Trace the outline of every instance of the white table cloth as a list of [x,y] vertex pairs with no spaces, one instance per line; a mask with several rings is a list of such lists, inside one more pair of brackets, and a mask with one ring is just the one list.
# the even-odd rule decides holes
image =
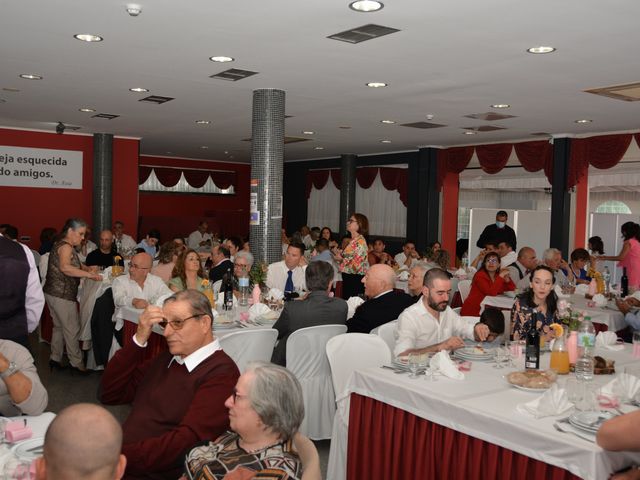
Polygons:
[[[44,437],[50,423],[52,422],[56,415],[51,412],[46,412],[37,416],[27,416],[9,417],[9,420],[17,420],[22,421],[26,420],[27,425],[31,427],[33,434],[31,439],[40,437]],[[2,444],[0,447],[0,474],[1,474],[6,464],[16,458],[11,451],[13,444]],[[21,442],[17,442],[18,445]]]

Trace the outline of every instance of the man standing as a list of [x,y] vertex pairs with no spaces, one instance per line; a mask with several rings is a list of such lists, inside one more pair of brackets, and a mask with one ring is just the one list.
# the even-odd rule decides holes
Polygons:
[[428,271],[425,275],[422,294],[422,299],[407,309],[400,315],[397,330],[398,336],[394,351],[395,356],[417,353],[436,352],[442,350],[451,350],[463,347],[465,343],[460,336],[477,341],[485,341],[490,333],[486,324],[478,323],[473,326],[466,323],[448,305],[451,289],[451,282],[449,274],[440,268],[435,268]]
[[[239,371],[233,360],[224,353],[212,332],[211,305],[204,295],[194,290],[186,290],[177,293],[165,300],[163,307],[150,306],[141,314],[136,333],[131,341],[110,360],[101,379],[100,400],[107,404],[121,404],[132,403],[132,409],[123,426],[124,435],[122,453],[128,458],[127,478],[174,479],[179,477],[184,453],[196,443],[216,438],[228,428],[228,414],[223,402],[233,394]],[[169,348],[149,361],[144,361],[144,351],[155,324],[161,327]]]
[[233,273],[234,266],[230,259],[230,251],[223,245],[219,244],[215,244],[211,251],[211,258],[213,265],[209,273],[209,278],[212,283],[223,279],[223,277],[230,269]]
[[129,266],[129,275],[122,275],[113,280],[112,289],[114,301],[116,308],[127,306],[142,309],[146,308],[151,304],[156,304],[162,301],[164,297],[172,295],[173,293],[162,280],[160,277],[149,273],[152,265],[152,259],[147,253],[139,253],[131,258]]
[[334,271],[332,266],[326,262],[311,262],[304,273],[307,287],[310,291],[309,295],[303,300],[299,301],[287,302],[278,320],[272,328],[278,330],[278,342],[274,349],[271,361],[282,366],[286,366],[286,344],[289,336],[295,331],[301,328],[323,325],[345,324],[348,310],[347,303],[342,299],[329,297],[333,281]]
[[90,252],[86,258],[85,264],[88,266],[110,267],[114,265],[114,256],[121,256],[118,252],[113,250],[113,233],[109,230],[104,230],[100,232],[99,243],[99,248]]
[[134,239],[130,236],[124,233],[124,226],[123,222],[118,220],[114,223],[113,227],[114,241],[115,251],[120,252],[127,255],[130,255],[136,247],[136,243]]
[[504,241],[510,244],[514,251],[517,247],[516,235],[513,229],[505,224],[508,220],[508,215],[506,211],[501,210],[496,213],[496,222],[485,227],[476,244],[478,248],[485,248],[486,243],[491,242],[497,245]]
[[203,219],[199,224],[196,230],[189,235],[187,242],[188,247],[197,251],[205,252],[211,248],[212,241],[212,237],[210,233],[208,233],[208,223]]
[[288,247],[284,260],[270,264],[268,268],[266,284],[268,288],[277,288],[288,294],[298,291],[306,290],[305,277],[305,267],[300,264],[303,257],[305,249],[304,245],[300,243],[291,243]]
[[390,266],[382,264],[372,265],[362,280],[365,286],[365,295],[369,298],[357,308],[354,315],[347,323],[348,333],[368,333],[375,328],[398,318],[401,312],[414,303],[414,299],[410,296],[403,292],[398,292],[394,290],[396,276],[394,271]]
[[529,287],[530,281],[529,274],[538,264],[535,250],[530,247],[522,247],[518,253],[517,261],[506,267],[508,268],[510,277],[518,289],[523,290]]
[[394,258],[395,262],[401,267],[405,265],[408,269],[415,265],[418,261],[419,255],[415,247],[415,242],[408,240],[403,244],[403,251],[397,254]]

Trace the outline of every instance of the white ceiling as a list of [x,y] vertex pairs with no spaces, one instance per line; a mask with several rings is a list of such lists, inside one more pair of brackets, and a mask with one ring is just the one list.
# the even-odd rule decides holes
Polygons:
[[[638,59],[640,4],[638,0],[597,1],[593,0],[540,0],[533,2],[506,0],[387,0],[383,11],[365,14],[349,10],[347,0],[142,1],[142,15],[130,18],[121,0],[7,0],[0,4],[0,100],[0,125],[53,131],[58,121],[82,127],[78,132],[104,132],[141,138],[142,154],[240,161],[249,161],[251,126],[252,90],[277,87],[286,91],[286,135],[302,137],[301,130],[314,130],[311,141],[286,146],[285,160],[333,157],[345,153],[365,154],[412,150],[420,146],[449,146],[536,138],[530,133],[575,134],[640,130],[640,102],[625,102],[583,93],[582,89],[640,81],[640,63]],[[370,23],[401,29],[397,33],[354,45],[325,38],[329,35]],[[469,119],[463,115],[490,111],[494,102],[513,105],[503,112],[519,117],[495,122]],[[229,68],[256,70],[259,74],[235,83],[208,78]],[[428,113],[447,128],[423,130],[379,123],[384,118],[402,123],[425,121]],[[466,136],[461,128],[489,124],[503,125],[507,130]],[[83,106],[122,116],[113,120],[96,119],[77,110]],[[148,94],[176,97],[164,105],[145,104],[136,100]],[[92,33],[105,37],[102,43],[84,43],[72,38],[76,33]],[[553,45],[557,52],[535,56],[524,51],[535,45]],[[211,55],[232,55],[236,62],[221,64],[207,60]],[[39,73],[45,79],[37,81],[19,79],[19,73]],[[389,87],[376,89],[364,87],[367,81],[386,81]],[[130,87],[148,87],[149,94],[129,93]],[[194,124],[199,118],[213,121],[208,127]],[[584,117],[594,122],[583,126],[573,122]],[[19,88],[20,92],[7,92],[1,88]],[[381,144],[380,139],[391,139],[392,144]]]

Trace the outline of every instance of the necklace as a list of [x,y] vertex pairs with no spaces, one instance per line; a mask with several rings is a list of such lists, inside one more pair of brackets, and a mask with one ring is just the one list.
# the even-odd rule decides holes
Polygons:
[[248,449],[242,446],[240,437],[238,437],[238,447],[244,450],[246,453],[253,454],[257,453],[261,451],[266,450],[282,443],[280,440],[279,440],[274,443],[263,446],[253,449]]

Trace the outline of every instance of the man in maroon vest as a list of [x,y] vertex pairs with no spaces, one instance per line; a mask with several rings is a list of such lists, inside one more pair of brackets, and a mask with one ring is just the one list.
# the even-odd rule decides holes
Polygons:
[[[216,438],[228,429],[228,414],[223,402],[233,393],[239,372],[233,360],[224,353],[212,332],[211,305],[204,295],[194,290],[186,290],[169,297],[162,307],[148,306],[140,316],[137,331],[132,340],[110,360],[103,375],[99,396],[102,402],[108,404],[132,403],[132,409],[123,426],[124,435],[122,452],[128,459],[125,479],[174,479],[179,476],[184,453],[196,443]],[[158,324],[163,330],[169,349],[150,360],[144,361],[144,352],[154,324]]]

